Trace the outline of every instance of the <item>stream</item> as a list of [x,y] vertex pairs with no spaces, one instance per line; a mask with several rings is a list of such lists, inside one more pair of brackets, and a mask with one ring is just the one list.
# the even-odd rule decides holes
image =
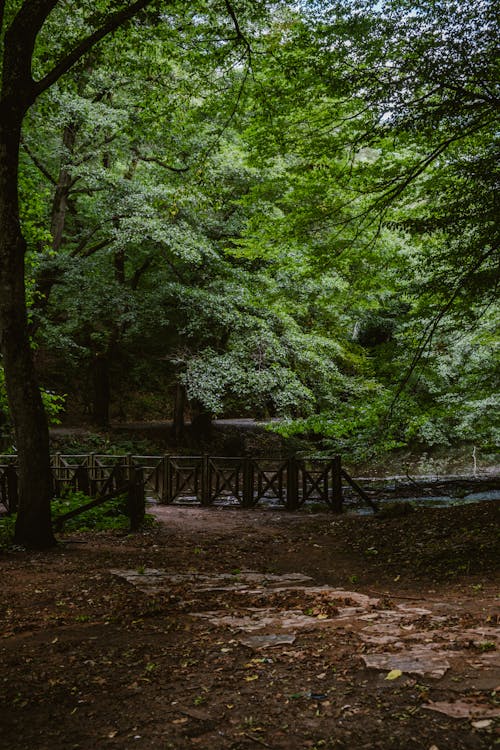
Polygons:
[[[437,495],[405,497],[398,497],[396,496],[377,498],[376,503],[382,509],[384,505],[403,504],[409,504],[416,508],[443,508],[471,504],[479,502],[500,500],[500,488],[491,490],[479,492],[472,492],[460,497],[449,495]],[[373,510],[363,504],[361,500],[347,499],[344,504],[345,513],[352,515],[373,515]]]

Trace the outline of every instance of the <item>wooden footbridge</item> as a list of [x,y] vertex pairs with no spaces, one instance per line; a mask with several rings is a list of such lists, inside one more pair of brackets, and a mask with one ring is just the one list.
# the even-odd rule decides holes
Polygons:
[[[342,467],[339,456],[316,460],[293,457],[288,459],[169,455],[154,456],[97,454],[67,455],[57,453],[51,456],[54,497],[58,497],[70,491],[80,491],[92,498],[100,498],[124,492],[130,487],[142,486],[144,494],[162,504],[230,505],[251,508],[261,504],[280,506],[287,510],[296,510],[307,503],[323,504],[334,513],[341,513],[343,505],[342,481],[349,483],[369,504],[374,505]],[[17,457],[13,455],[0,455],[0,501],[8,514],[16,511],[18,499]]]

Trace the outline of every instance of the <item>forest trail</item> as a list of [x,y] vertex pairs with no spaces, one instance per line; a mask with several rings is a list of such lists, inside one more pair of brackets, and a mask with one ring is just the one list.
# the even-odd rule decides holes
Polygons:
[[0,748],[51,750],[86,747],[111,748],[243,750],[261,747],[285,750],[330,748],[476,750],[494,747],[500,689],[498,626],[498,502],[449,509],[428,509],[397,519],[218,508],[152,507],[159,524],[134,536],[107,532],[67,534],[58,549],[46,554],[15,551],[3,554],[0,602],[4,614],[0,649],[3,666],[0,699],[12,708],[3,714]]

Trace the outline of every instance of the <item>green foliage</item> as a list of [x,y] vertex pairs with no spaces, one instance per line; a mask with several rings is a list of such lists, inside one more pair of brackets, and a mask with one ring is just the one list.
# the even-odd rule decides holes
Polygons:
[[9,548],[13,544],[15,529],[15,525],[16,515],[5,515],[0,517],[0,550]]
[[[129,519],[126,513],[126,501],[124,497],[113,499],[72,518],[65,522],[63,529],[64,533],[92,531],[127,531],[129,527]],[[57,498],[52,501],[52,517],[54,521],[65,514],[81,507],[93,499],[81,492],[69,492],[63,497]],[[16,518],[16,514],[0,516],[0,549],[5,549],[13,545]],[[154,524],[152,516],[146,516],[145,521],[146,526]]]
[[[361,458],[402,445],[448,445],[464,439],[491,445],[498,439],[496,386],[498,351],[493,337],[499,310],[494,302],[498,267],[498,127],[493,120],[497,97],[496,19],[493,0],[420,2],[417,9],[403,0],[340,2],[237,3],[238,32],[223,3],[173,3],[159,15],[153,8],[102,44],[39,99],[25,120],[20,171],[22,222],[28,245],[29,304],[35,343],[50,364],[41,367],[46,406],[55,417],[63,402],[54,393],[68,392],[70,404],[85,394],[84,409],[95,410],[96,366],[102,365],[115,402],[125,417],[130,395],[160,411],[180,383],[191,402],[211,414],[281,417],[281,435],[307,435],[321,452],[340,452]],[[97,25],[107,5],[85,3],[71,14],[58,4],[37,41],[34,71],[40,77],[77,39]],[[0,412],[6,409],[0,379]]]
[[[106,502],[68,520],[64,525],[64,532],[84,531],[125,530],[129,525],[129,520],[126,514],[126,500],[124,496]],[[63,497],[54,499],[52,503],[52,515],[55,522],[60,517],[69,512],[81,507],[93,499],[78,491],[69,493]]]
[[311,452],[319,456],[326,456],[334,454],[342,454],[350,463],[363,462],[383,453],[404,446],[406,441],[398,436],[395,428],[386,424],[387,407],[390,395],[374,381],[370,387],[367,381],[359,381],[357,393],[344,394],[343,400],[338,402],[334,408],[311,416],[305,419],[291,420],[272,426],[273,430],[285,437],[300,436],[307,438],[311,444]]
[[[61,413],[64,409],[65,401],[65,396],[54,393],[48,390],[42,389],[42,398],[45,410],[50,424],[55,425],[60,423],[60,417]],[[3,420],[6,424],[8,421],[8,404],[5,380],[5,374],[3,369],[0,365],[0,428]]]

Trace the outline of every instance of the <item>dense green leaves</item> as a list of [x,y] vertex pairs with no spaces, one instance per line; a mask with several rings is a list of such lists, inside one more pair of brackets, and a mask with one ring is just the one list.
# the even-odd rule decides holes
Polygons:
[[[363,452],[414,442],[429,444],[480,439],[491,445],[496,370],[493,338],[497,309],[494,302],[498,272],[498,69],[494,52],[498,31],[493,2],[339,2],[240,2],[153,3],[95,48],[41,96],[25,118],[20,173],[23,230],[27,240],[30,317],[43,384],[77,399],[77,391],[90,393],[88,406],[104,424],[111,413],[125,415],[130,394],[150,393],[156,409],[170,410],[172,389],[181,386],[192,406],[212,414],[284,417],[283,433],[316,435],[322,449]],[[57,4],[38,37],[33,65],[34,78],[41,79],[120,4],[101,3]]]

